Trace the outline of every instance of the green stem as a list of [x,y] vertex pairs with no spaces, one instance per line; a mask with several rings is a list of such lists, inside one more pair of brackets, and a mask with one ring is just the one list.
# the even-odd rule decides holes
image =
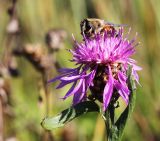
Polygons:
[[105,121],[106,126],[107,134],[106,132],[107,136],[107,141],[119,141],[119,140],[116,133],[117,133],[117,127],[115,125],[115,109],[114,104],[110,104],[106,112],[105,111],[106,123]]

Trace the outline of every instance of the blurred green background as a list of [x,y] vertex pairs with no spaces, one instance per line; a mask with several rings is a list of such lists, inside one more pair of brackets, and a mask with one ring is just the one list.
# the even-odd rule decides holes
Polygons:
[[[123,137],[123,141],[160,141],[160,95],[159,91],[160,81],[160,69],[159,65],[160,61],[160,1],[158,0],[44,0],[0,0],[0,54],[1,60],[0,69],[3,74],[1,77],[0,84],[3,80],[7,81],[7,88],[3,89],[7,91],[6,95],[1,94],[0,123],[0,140],[12,141],[105,141],[105,130],[103,120],[96,114],[89,114],[75,120],[68,124],[63,128],[57,129],[49,133],[43,130],[40,124],[41,120],[47,115],[54,115],[56,114],[70,105],[72,98],[63,102],[60,98],[65,94],[67,89],[55,90],[55,84],[43,85],[46,79],[50,79],[58,75],[58,73],[55,66],[51,67],[45,74],[45,80],[43,76],[44,74],[33,67],[25,57],[16,57],[17,67],[20,75],[13,77],[10,75],[4,74],[3,68],[9,66],[10,60],[9,56],[13,56],[11,50],[20,49],[28,45],[28,46],[42,48],[45,50],[40,52],[47,52],[47,45],[45,42],[45,37],[48,31],[52,29],[62,29],[67,36],[62,42],[64,48],[55,53],[51,53],[55,62],[61,67],[67,67],[74,66],[67,60],[71,59],[71,54],[65,50],[73,47],[72,46],[71,34],[73,33],[77,40],[81,41],[80,29],[79,24],[81,20],[87,17],[104,19],[111,22],[121,24],[128,24],[132,29],[133,36],[138,31],[138,39],[141,43],[134,58],[137,60],[139,65],[143,67],[143,69],[139,74],[142,87],[138,87],[137,96],[137,100],[135,110],[131,118],[128,123]],[[60,33],[56,33],[58,37]],[[13,20],[17,21],[14,24]]]

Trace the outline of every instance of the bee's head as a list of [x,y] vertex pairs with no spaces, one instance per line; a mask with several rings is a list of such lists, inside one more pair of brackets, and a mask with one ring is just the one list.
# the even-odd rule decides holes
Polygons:
[[81,29],[81,33],[82,35],[85,34],[86,35],[90,33],[93,27],[91,23],[88,19],[83,19],[85,20],[81,21],[80,25]]

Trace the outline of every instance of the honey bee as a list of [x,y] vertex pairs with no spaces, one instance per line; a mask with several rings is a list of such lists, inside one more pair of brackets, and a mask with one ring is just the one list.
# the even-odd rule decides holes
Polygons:
[[93,18],[86,18],[88,19],[83,19],[85,20],[81,21],[80,26],[81,30],[81,34],[86,36],[90,38],[94,37],[97,34],[101,34],[105,32],[106,30],[108,35],[109,34],[110,34],[114,32],[116,33],[116,31],[115,27],[120,27],[125,26],[127,25],[115,24],[107,22],[104,20]]

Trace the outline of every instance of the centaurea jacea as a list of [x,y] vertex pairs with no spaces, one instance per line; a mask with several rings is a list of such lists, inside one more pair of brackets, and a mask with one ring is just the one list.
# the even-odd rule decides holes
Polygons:
[[[139,44],[136,42],[136,38],[129,40],[128,38],[130,31],[125,38],[123,35],[123,30],[121,27],[118,32],[111,33],[107,33],[95,35],[95,37],[91,39],[84,37],[84,42],[78,43],[74,38],[74,48],[70,52],[72,53],[73,57],[72,61],[76,64],[77,68],[65,68],[60,70],[61,75],[49,81],[53,82],[59,79],[60,83],[56,88],[61,88],[70,83],[74,83],[63,98],[65,99],[73,94],[73,103],[74,105],[88,99],[93,100],[98,100],[103,103],[103,111],[105,111],[112,100],[116,101],[120,95],[128,105],[129,100],[129,96],[130,92],[127,83],[127,71],[131,65],[132,69],[132,74],[137,83],[139,80],[137,73],[141,68],[136,65],[136,61],[130,58],[135,52],[135,47]],[[86,91],[91,90],[91,95],[89,96]]]

